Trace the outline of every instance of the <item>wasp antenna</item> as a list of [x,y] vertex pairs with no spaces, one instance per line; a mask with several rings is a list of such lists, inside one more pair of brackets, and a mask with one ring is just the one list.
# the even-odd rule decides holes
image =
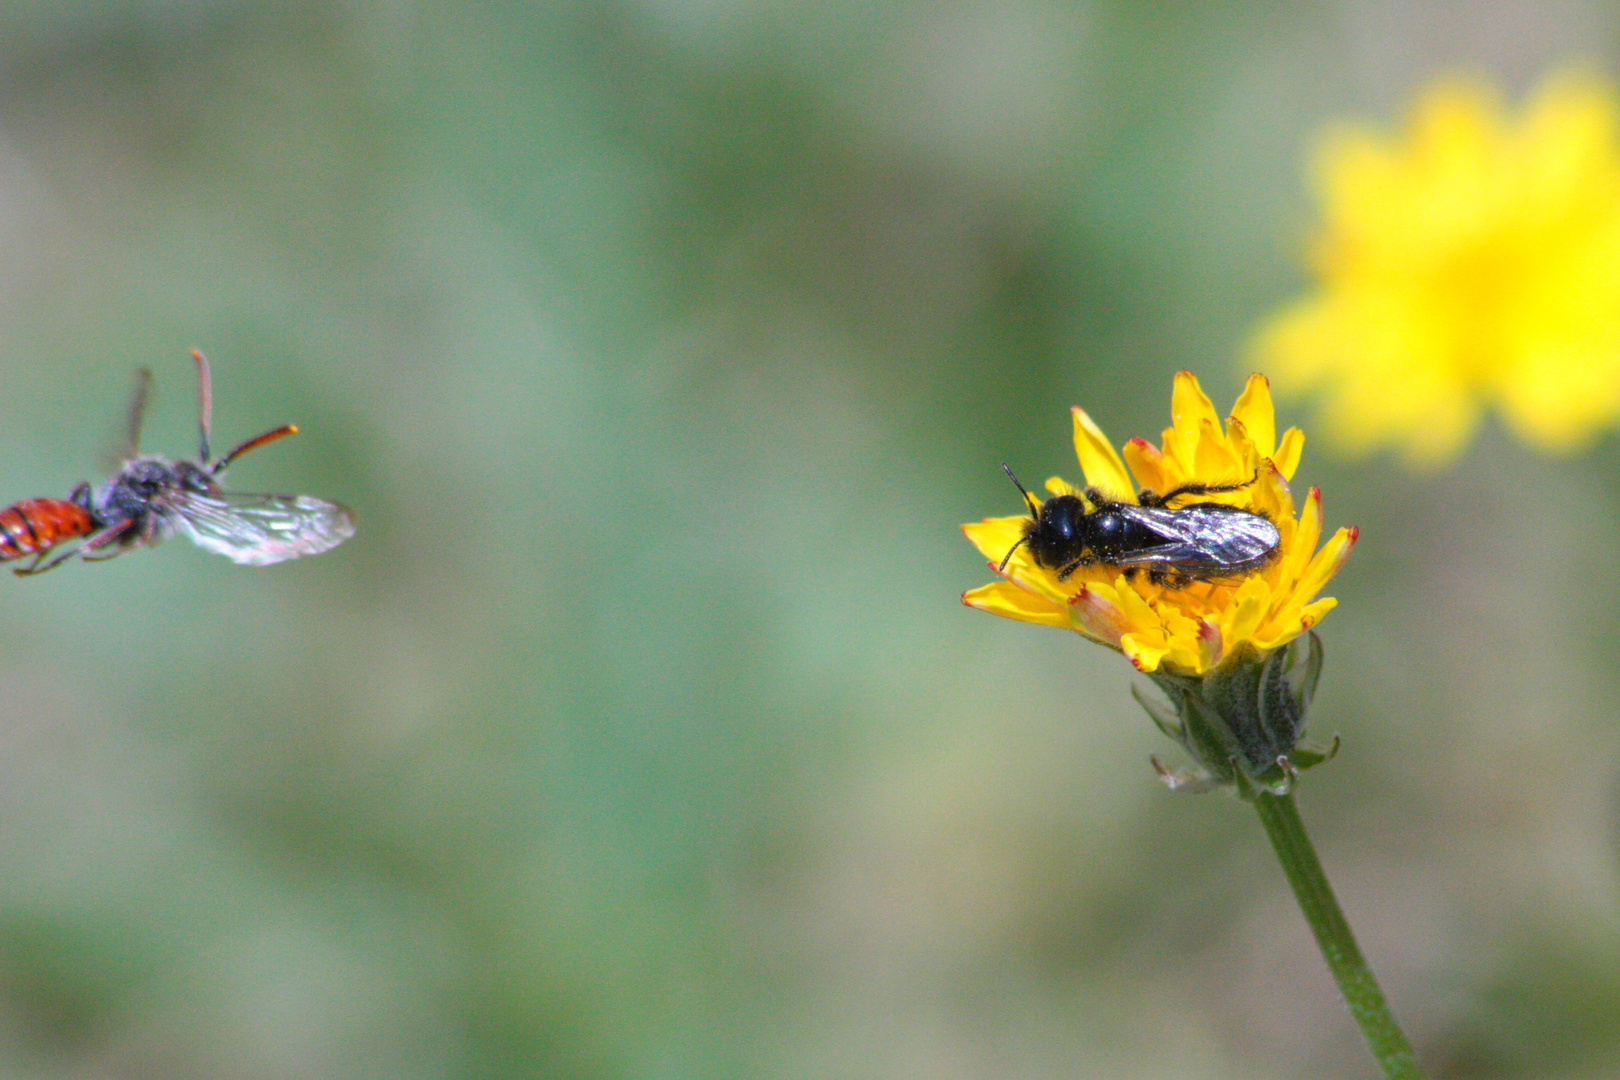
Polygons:
[[1011,480],[1022,494],[1030,511],[1032,516],[1038,517],[1038,507],[1035,501],[1018,479],[1007,464],[1003,462],[1002,467]]
[[143,417],[149,394],[152,376],[149,368],[142,366],[136,370],[135,384],[132,390],[126,421],[126,440],[124,448],[126,459],[135,457],[138,452]]
[[212,405],[211,372],[210,366],[204,354],[200,350],[192,349],[191,354],[196,366],[198,383],[200,447],[199,462],[205,465],[210,461],[210,441]]
[[239,445],[210,467],[210,473],[216,477],[222,475],[232,462],[249,451],[284,437],[297,433],[299,429],[295,424],[288,424],[250,439]]

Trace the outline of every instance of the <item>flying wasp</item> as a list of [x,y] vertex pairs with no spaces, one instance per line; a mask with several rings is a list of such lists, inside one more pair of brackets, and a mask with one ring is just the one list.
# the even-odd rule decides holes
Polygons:
[[1056,571],[1058,579],[1065,579],[1077,568],[1097,564],[1122,567],[1129,573],[1145,572],[1153,583],[1181,586],[1194,581],[1222,581],[1263,569],[1278,553],[1280,534],[1276,524],[1260,513],[1213,501],[1192,502],[1172,507],[1172,501],[1240,490],[1258,480],[1258,471],[1246,482],[1222,485],[1188,483],[1161,494],[1146,489],[1138,494],[1139,504],[1110,499],[1097,488],[1087,488],[1084,496],[1060,495],[1038,504],[1004,463],[1003,468],[1024,497],[1031,516],[1020,539],[1008,551],[998,569],[1003,571],[1017,548],[1027,545],[1036,564]]
[[[115,474],[99,487],[80,482],[66,500],[47,498],[22,500],[0,511],[0,562],[35,556],[29,565],[13,568],[16,575],[40,574],[71,558],[100,562],[138,547],[152,546],[169,535],[183,534],[199,546],[245,565],[266,565],[329,550],[355,534],[353,516],[345,506],[308,496],[247,494],[224,491],[218,481],[233,462],[247,452],[299,431],[291,423],[248,439],[217,460],[210,455],[212,398],[211,372],[204,354],[193,350],[198,377],[200,449],[197,458],[174,460],[138,453],[139,435],[151,373],[140,368],[130,406],[124,462]],[[58,551],[65,543],[83,538],[81,544]]]

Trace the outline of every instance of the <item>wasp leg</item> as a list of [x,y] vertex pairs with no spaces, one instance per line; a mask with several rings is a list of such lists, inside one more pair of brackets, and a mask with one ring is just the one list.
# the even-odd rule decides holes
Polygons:
[[1148,507],[1165,507],[1170,500],[1183,496],[1230,492],[1240,490],[1255,483],[1258,479],[1259,469],[1257,468],[1249,480],[1233,484],[1217,485],[1194,482],[1182,485],[1163,494],[1154,493],[1151,489],[1145,489],[1139,493],[1138,498],[1140,505]]
[[55,566],[64,558],[71,554],[71,551],[61,554],[47,566],[40,566],[50,552],[50,548],[37,551],[33,560],[26,566],[20,566],[12,568],[14,574],[18,576],[31,576],[43,572]]
[[43,573],[52,569],[83,551],[83,545],[56,553],[49,561],[45,561],[47,555],[51,554],[52,549],[48,548],[43,550],[38,553],[32,563],[25,567],[18,567],[13,569],[14,574],[21,576],[31,576]]
[[115,547],[107,553],[99,553],[101,549],[124,538],[126,533],[136,524],[136,518],[125,518],[91,535],[78,550],[80,557],[85,561],[103,561],[117,556],[127,549],[121,546]]

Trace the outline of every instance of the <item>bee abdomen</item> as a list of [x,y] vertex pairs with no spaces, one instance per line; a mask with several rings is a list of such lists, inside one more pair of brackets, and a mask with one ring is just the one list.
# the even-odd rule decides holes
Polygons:
[[47,550],[65,541],[86,535],[93,530],[94,524],[88,511],[77,503],[58,499],[43,498],[23,500],[0,511],[0,561],[12,560]]

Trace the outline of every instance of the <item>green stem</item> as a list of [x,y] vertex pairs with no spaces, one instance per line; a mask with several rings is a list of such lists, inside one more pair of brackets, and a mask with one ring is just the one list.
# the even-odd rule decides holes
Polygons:
[[1423,1080],[1406,1037],[1398,1026],[1334,896],[1301,819],[1292,794],[1277,795],[1261,791],[1253,801],[1307,921],[1341,991],[1372,1052],[1389,1080]]

